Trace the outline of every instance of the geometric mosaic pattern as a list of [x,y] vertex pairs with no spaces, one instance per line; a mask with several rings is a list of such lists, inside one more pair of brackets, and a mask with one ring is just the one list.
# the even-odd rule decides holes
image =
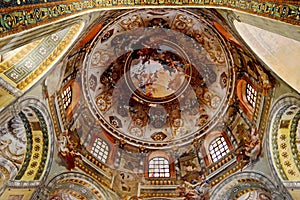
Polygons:
[[69,28],[66,28],[43,39],[30,53],[14,66],[10,69],[3,73],[8,77],[8,78],[16,84],[20,82],[28,75],[38,67],[53,51],[61,41],[68,32],[70,30],[70,26]]
[[[173,0],[175,1],[163,0],[156,1],[150,0],[124,0],[120,1],[114,0],[110,1],[106,0],[88,0],[66,1],[61,1],[51,0],[51,5],[49,2],[36,4],[37,1],[27,1],[7,0],[0,4],[0,36],[3,36],[18,32],[35,26],[63,18],[78,13],[97,8],[107,8],[106,11],[110,8],[116,7],[145,6],[177,6],[184,5],[200,7],[212,6],[216,8],[224,9],[228,8],[242,11],[282,21],[293,24],[300,24],[300,14],[299,10],[300,6],[298,3],[289,1],[285,4],[284,1],[276,0],[263,2],[256,0],[251,0],[247,1],[243,0],[233,0],[229,1],[225,0]],[[35,5],[24,7],[20,6],[24,4],[33,4]],[[15,9],[7,8],[14,5]]]

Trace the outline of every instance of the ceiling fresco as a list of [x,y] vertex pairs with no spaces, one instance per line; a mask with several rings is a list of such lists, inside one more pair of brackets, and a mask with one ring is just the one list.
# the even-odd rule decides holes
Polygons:
[[83,87],[87,101],[91,103],[90,108],[106,128],[112,128],[117,132],[116,137],[123,138],[135,138],[141,142],[145,141],[156,144],[162,142],[163,145],[168,145],[180,140],[194,140],[196,132],[207,129],[210,125],[217,122],[217,118],[222,116],[224,106],[231,92],[228,86],[234,82],[232,68],[228,52],[222,45],[222,40],[213,27],[203,19],[197,18],[194,14],[182,11],[166,10],[156,10],[149,11],[145,10],[127,13],[116,19],[113,23],[106,26],[93,41],[91,50],[87,54],[83,70]]
[[[220,199],[250,200],[259,199],[293,199],[298,193],[289,193],[288,189],[299,187],[299,133],[300,105],[299,95],[272,72],[249,47],[236,28],[239,19],[233,11],[211,8],[176,8],[170,7],[109,10],[94,10],[84,13],[90,9],[102,5],[115,6],[123,3],[96,1],[93,5],[86,1],[81,3],[56,1],[40,3],[46,6],[57,6],[48,20],[48,9],[40,21],[40,25],[52,20],[48,36],[36,34],[38,30],[31,32],[31,42],[13,51],[1,54],[0,73],[0,199],[17,200],[73,200],[77,199],[102,200],[197,200]],[[255,9],[249,5],[262,5],[266,7],[260,14],[267,19],[273,14],[265,13],[272,4],[274,9],[282,2],[261,4],[248,1],[233,8]],[[0,18],[0,35],[11,35],[17,22],[6,22],[11,15]],[[198,1],[199,5],[224,6],[232,5],[229,1]],[[18,5],[29,6],[28,2],[0,2],[1,9],[7,8],[10,3],[17,13]],[[74,17],[72,22],[66,18],[56,24],[55,20],[60,19],[66,14]],[[297,24],[296,14],[292,13],[290,24]],[[299,7],[287,5],[279,9],[290,8],[290,13]],[[7,85],[19,92],[15,94]],[[34,27],[35,21],[26,25]],[[38,3],[34,2],[30,6],[37,7]],[[294,95],[285,95],[288,90]],[[78,6],[64,7],[65,4]]]

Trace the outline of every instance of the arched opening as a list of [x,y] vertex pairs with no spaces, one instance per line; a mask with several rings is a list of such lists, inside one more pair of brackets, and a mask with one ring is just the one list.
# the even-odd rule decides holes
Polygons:
[[170,177],[170,166],[169,162],[166,158],[162,157],[154,157],[149,161],[149,165],[148,170],[149,168],[148,174],[149,178],[166,178]]
[[213,162],[216,162],[226,155],[229,151],[229,148],[226,141],[225,140],[223,136],[219,136],[213,140],[209,146],[209,151],[211,158]]
[[91,152],[97,159],[103,163],[107,163],[108,158],[110,150],[108,145],[105,141],[100,138],[97,138],[94,143],[92,148]]
[[245,77],[242,78],[244,79],[239,80],[237,86],[237,96],[239,100],[239,105],[240,107],[247,116],[251,120],[255,109],[257,97],[257,90],[254,84],[249,80]]

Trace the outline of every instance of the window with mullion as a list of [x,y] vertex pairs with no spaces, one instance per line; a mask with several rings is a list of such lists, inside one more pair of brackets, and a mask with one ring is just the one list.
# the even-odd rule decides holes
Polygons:
[[67,109],[71,103],[72,97],[72,91],[71,86],[68,86],[62,93],[61,95],[62,97],[64,108]]
[[149,174],[149,178],[165,178],[170,177],[170,169],[169,162],[166,158],[160,157],[153,157],[149,162],[149,168],[148,172]]
[[249,84],[247,82],[246,89],[246,97],[249,104],[253,107],[255,107],[257,95],[257,91]]
[[209,147],[209,151],[213,162],[216,162],[224,156],[229,152],[229,149],[227,144],[223,136],[219,136],[221,137],[218,137],[214,140],[211,143]]
[[97,138],[93,145],[91,153],[100,161],[103,163],[106,163],[108,158],[109,151],[109,147],[108,147],[107,143],[100,138]]

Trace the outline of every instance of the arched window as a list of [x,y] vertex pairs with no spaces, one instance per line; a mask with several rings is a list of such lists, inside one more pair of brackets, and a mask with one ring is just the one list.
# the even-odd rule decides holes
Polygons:
[[149,178],[163,178],[170,177],[170,167],[169,162],[166,158],[162,157],[153,157],[149,162]]
[[106,162],[108,158],[109,151],[109,147],[107,143],[100,138],[97,138],[93,145],[91,153],[100,161],[104,163],[106,163]]
[[257,91],[248,83],[247,82],[246,89],[246,97],[249,104],[253,107],[255,107],[256,100],[257,96]]
[[224,156],[229,152],[229,149],[227,144],[223,136],[219,136],[221,137],[218,137],[212,141],[209,147],[209,151],[213,162],[216,162]]
[[71,86],[68,86],[62,93],[62,97],[65,110],[67,108],[68,108],[71,103],[72,97],[72,91]]

